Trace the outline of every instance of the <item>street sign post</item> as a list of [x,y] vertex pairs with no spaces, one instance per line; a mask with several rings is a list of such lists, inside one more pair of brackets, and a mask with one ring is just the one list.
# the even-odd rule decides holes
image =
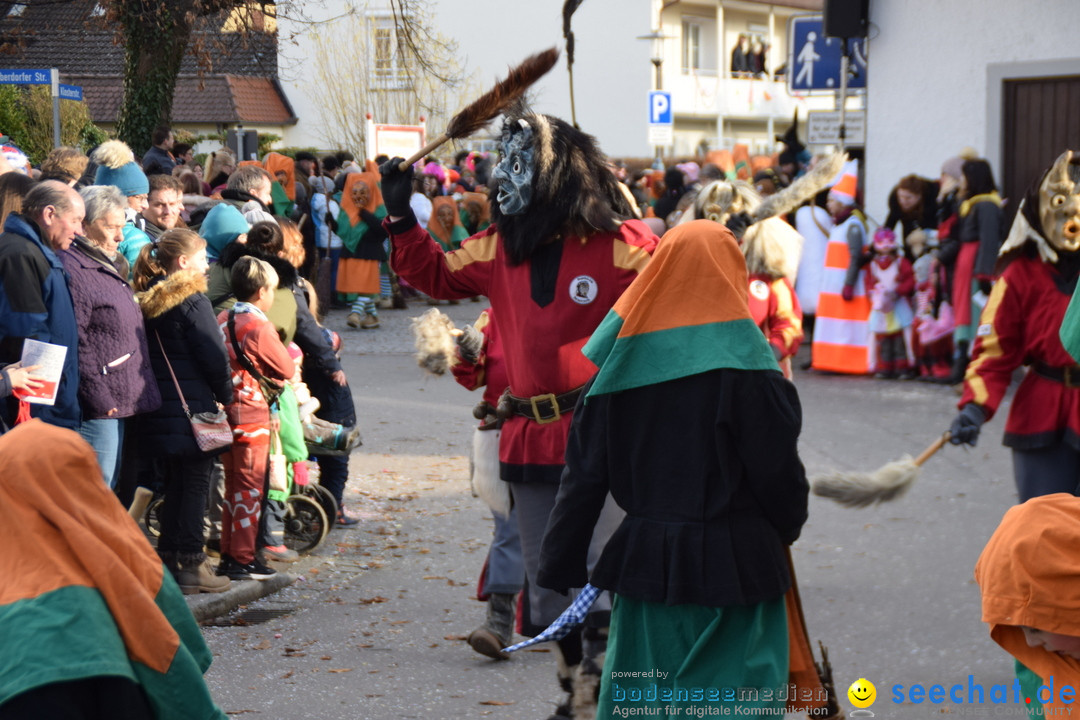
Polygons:
[[64,85],[59,83],[59,73],[57,68],[50,69],[0,69],[0,84],[41,85],[50,85],[53,102],[53,125],[54,147],[60,147],[61,141],[60,100],[64,99],[82,101],[83,95],[81,86]]
[[79,101],[83,101],[83,91],[81,86],[76,86],[63,84],[59,84],[59,95],[60,99]]
[[47,69],[32,69],[28,70],[18,69],[0,69],[0,84],[30,84],[41,85],[50,84],[51,80],[51,71]]
[[649,143],[656,146],[657,158],[660,159],[660,148],[673,144],[673,111],[670,92],[658,90],[649,92]]
[[[790,93],[833,93],[840,89],[843,51],[843,39],[824,36],[822,15],[795,15],[789,20],[788,39],[790,51],[787,77]],[[849,91],[854,89],[865,90],[867,82],[867,38],[852,38],[847,41],[851,60],[847,86]]]

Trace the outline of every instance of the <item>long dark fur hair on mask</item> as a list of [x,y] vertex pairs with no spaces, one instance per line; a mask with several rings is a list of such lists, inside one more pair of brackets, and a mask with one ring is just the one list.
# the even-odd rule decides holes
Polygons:
[[499,182],[493,179],[489,192],[492,219],[502,237],[510,262],[516,266],[529,258],[539,246],[559,236],[586,237],[596,232],[615,232],[623,221],[633,217],[630,205],[618,187],[618,181],[608,169],[608,161],[593,137],[554,117],[537,114],[522,108],[507,115],[503,128],[503,141],[522,130],[520,121],[525,120],[533,130],[534,170],[532,197],[525,213],[511,216],[503,215],[496,200],[499,192]]

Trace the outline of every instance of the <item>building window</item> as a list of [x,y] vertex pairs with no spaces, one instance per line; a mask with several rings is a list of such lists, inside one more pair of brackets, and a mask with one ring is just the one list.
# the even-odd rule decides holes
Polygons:
[[715,75],[717,71],[718,36],[716,18],[703,15],[684,15],[681,22],[682,28],[682,73],[690,75]]
[[682,66],[684,74],[699,71],[701,67],[701,26],[696,22],[684,20],[682,24],[682,35],[683,39]]
[[397,29],[392,17],[376,17],[371,19],[372,25],[372,44],[371,53],[373,65],[373,73],[378,89],[405,89],[408,85],[409,77],[402,52],[398,42]]
[[14,3],[10,8],[7,14],[7,17],[17,18],[18,17],[22,17],[28,5],[24,3]]

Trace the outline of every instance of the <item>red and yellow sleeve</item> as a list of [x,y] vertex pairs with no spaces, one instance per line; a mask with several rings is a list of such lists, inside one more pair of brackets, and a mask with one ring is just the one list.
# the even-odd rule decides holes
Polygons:
[[989,420],[997,410],[1010,384],[1014,370],[1023,363],[1025,348],[1025,329],[1022,299],[1019,289],[1011,284],[1012,278],[1007,274],[995,283],[980,320],[970,363],[965,376],[963,393],[958,407],[973,401],[985,409]]
[[479,295],[486,295],[498,246],[498,234],[493,226],[465,241],[460,249],[448,253],[418,224],[399,234],[391,234],[393,249],[391,264],[395,272],[413,286],[432,297],[442,299],[462,299]]
[[792,287],[786,278],[779,278],[770,285],[771,292],[770,311],[768,319],[768,331],[767,336],[770,343],[780,349],[783,357],[790,357],[796,355],[803,336],[801,307]]

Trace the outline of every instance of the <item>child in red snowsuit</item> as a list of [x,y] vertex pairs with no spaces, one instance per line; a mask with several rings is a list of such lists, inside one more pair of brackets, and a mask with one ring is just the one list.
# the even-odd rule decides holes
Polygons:
[[231,284],[238,301],[232,308],[219,314],[218,321],[225,338],[235,392],[234,402],[225,407],[234,435],[233,445],[222,457],[225,473],[225,494],[222,509],[221,561],[217,573],[237,580],[269,578],[276,573],[257,558],[255,548],[261,509],[265,499],[271,433],[276,431],[276,419],[272,417],[271,407],[276,399],[265,396],[264,388],[292,377],[295,371],[294,362],[265,314],[272,306],[278,282],[277,274],[268,263],[253,257],[243,257],[232,267]]

